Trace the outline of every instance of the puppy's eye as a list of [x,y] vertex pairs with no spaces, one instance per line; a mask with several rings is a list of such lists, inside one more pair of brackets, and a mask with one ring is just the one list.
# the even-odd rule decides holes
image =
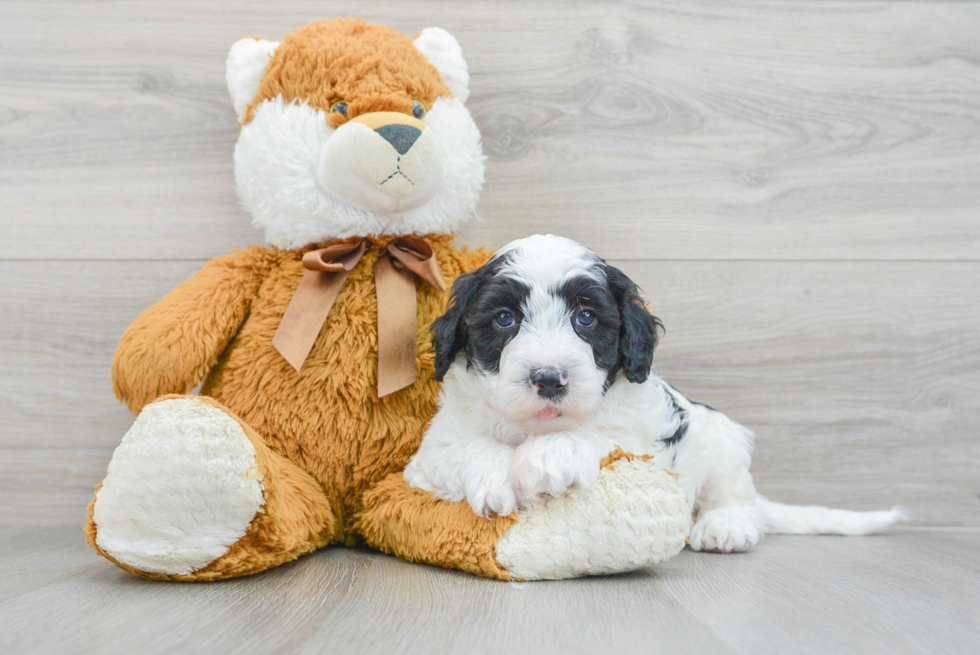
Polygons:
[[497,314],[494,319],[495,326],[501,329],[508,329],[514,327],[516,320],[514,316],[509,312],[504,311]]
[[426,111],[425,107],[418,101],[413,101],[413,116],[418,119],[421,119],[425,115]]
[[347,115],[348,107],[348,103],[341,101],[339,101],[332,104],[329,110],[334,113],[339,113],[345,116]]
[[588,310],[584,310],[579,312],[575,320],[576,325],[584,328],[588,328],[593,326],[596,320],[596,318],[593,312]]

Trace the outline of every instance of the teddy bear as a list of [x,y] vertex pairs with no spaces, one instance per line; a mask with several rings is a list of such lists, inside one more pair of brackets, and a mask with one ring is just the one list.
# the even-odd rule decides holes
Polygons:
[[466,106],[470,77],[458,42],[442,28],[425,28],[413,39],[385,27],[346,18],[314,23],[288,34],[281,42],[246,37],[233,45],[227,58],[227,86],[241,127],[234,154],[235,183],[241,203],[270,244],[221,255],[136,318],[121,338],[112,366],[113,391],[138,416],[115,451],[88,510],[87,539],[96,551],[123,569],[150,579],[205,581],[257,573],[332,544],[369,547],[404,558],[501,579],[543,579],[632,570],[671,557],[682,548],[690,523],[689,504],[670,475],[644,460],[619,451],[606,458],[596,486],[502,518],[477,516],[466,503],[450,503],[407,485],[402,474],[435,411],[439,392],[428,328],[445,311],[452,281],[487,262],[490,251],[453,247],[454,229],[474,214],[485,176],[479,130]]

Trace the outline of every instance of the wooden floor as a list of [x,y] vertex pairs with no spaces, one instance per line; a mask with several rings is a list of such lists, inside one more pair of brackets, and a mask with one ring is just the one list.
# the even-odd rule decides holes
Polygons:
[[465,573],[412,564],[374,552],[331,549],[250,578],[209,584],[156,583],[144,581],[96,559],[79,538],[80,528],[59,526],[31,530],[15,529],[0,535],[3,550],[0,645],[5,653],[233,653],[237,655],[275,653],[464,653],[814,653],[976,653],[980,640],[979,575],[975,554],[980,550],[980,530],[909,530],[864,538],[771,536],[749,554],[726,556],[685,551],[667,564],[626,575],[557,582],[509,583],[480,579]]
[[[980,3],[798,0],[651,2],[429,2],[355,2],[5,0],[0,7],[0,572],[0,653],[243,652],[744,652],[980,653],[980,65]],[[691,396],[730,413],[758,433],[754,472],[759,490],[780,500],[868,509],[905,504],[916,520],[891,533],[864,539],[769,537],[751,554],[727,557],[686,552],[656,569],[620,577],[522,585],[491,582],[359,551],[330,550],[252,578],[208,585],[150,584],[117,570],[83,545],[84,507],[132,418],[111,396],[109,366],[117,340],[133,317],[213,257],[261,240],[235,199],[231,167],[237,126],[224,86],[224,60],[230,44],[245,34],[275,38],[312,20],[353,13],[411,34],[436,23],[456,34],[470,63],[473,111],[489,158],[481,217],[458,234],[459,243],[496,246],[533,232],[557,232],[585,242],[637,279],[668,331],[655,363],[659,372]]]

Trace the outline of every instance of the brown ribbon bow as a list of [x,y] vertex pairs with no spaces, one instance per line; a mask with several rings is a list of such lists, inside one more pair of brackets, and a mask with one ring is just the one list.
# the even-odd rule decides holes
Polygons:
[[[405,236],[392,241],[381,253],[374,267],[378,312],[378,394],[379,398],[411,385],[416,380],[416,294],[413,274],[442,292],[447,288],[431,245],[419,236]],[[324,323],[350,272],[372,245],[368,240],[355,243],[339,244],[308,252],[303,257],[303,265],[307,269],[279,325],[272,344],[298,372],[311,350]]]

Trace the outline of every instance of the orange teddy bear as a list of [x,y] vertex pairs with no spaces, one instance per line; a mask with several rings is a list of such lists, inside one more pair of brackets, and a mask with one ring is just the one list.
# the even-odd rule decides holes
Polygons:
[[[139,416],[117,449],[89,508],[88,541],[101,554],[126,570],[154,579],[209,580],[256,573],[330,544],[364,544],[402,557],[504,579],[550,577],[520,564],[528,543],[545,544],[552,535],[535,533],[536,523],[517,514],[490,520],[474,515],[466,503],[453,504],[407,486],[401,475],[435,411],[438,395],[428,326],[446,310],[448,284],[488,261],[488,250],[457,250],[451,243],[453,230],[474,213],[483,181],[484,160],[477,128],[465,105],[470,77],[458,43],[444,30],[429,27],[412,40],[392,30],[351,19],[310,24],[278,42],[243,38],[228,56],[227,83],[242,128],[235,152],[236,187],[243,204],[273,247],[254,247],[216,259],[137,318],[121,340],[112,368],[114,392]],[[605,470],[607,487],[622,477],[624,487],[616,492],[629,501],[637,479],[663,473],[625,457]],[[656,559],[631,557],[601,571],[571,566],[561,576],[635,568],[674,554],[683,544],[685,525]],[[645,511],[617,519],[624,535],[648,525],[673,526],[652,500]],[[596,511],[594,497],[567,498],[564,511]],[[506,558],[498,551],[506,532],[517,545]],[[187,395],[203,379],[201,395]]]

